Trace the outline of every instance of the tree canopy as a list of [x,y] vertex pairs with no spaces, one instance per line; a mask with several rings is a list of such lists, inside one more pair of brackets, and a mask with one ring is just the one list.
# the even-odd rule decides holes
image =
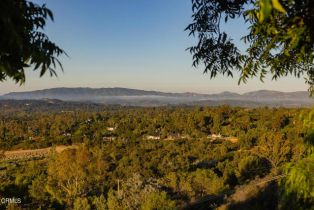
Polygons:
[[[314,112],[307,108],[267,108],[211,107],[122,107],[116,106],[88,107],[84,104],[70,103],[66,106],[32,101],[33,110],[26,106],[22,106],[14,101],[5,106],[0,114],[0,131],[0,148],[6,151],[0,158],[0,196],[22,198],[21,208],[42,209],[107,209],[111,210],[128,209],[193,209],[206,209],[211,205],[217,209],[265,209],[274,210],[297,209],[313,209],[314,204],[313,147],[304,139],[313,137],[314,130],[312,125]],[[160,139],[148,139],[147,136],[158,136]],[[38,148],[42,148],[46,153],[38,153]],[[4,209],[6,204],[0,204],[0,209]],[[74,110],[71,112],[61,112],[64,110]],[[16,151],[22,152],[17,155]]]
[[40,70],[40,76],[42,76],[48,71],[52,77],[56,75],[56,69],[58,66],[63,67],[57,58],[60,55],[65,54],[65,52],[49,39],[47,35],[43,32],[47,20],[53,20],[53,13],[44,5],[40,6],[31,2],[24,0],[1,0],[0,5],[0,29],[1,33],[0,42],[0,81],[4,81],[8,78],[12,79],[16,82],[25,83],[25,71],[29,66],[34,70]]
[[[314,17],[314,2],[309,0],[223,0],[192,0],[193,20],[186,29],[190,35],[197,36],[198,42],[196,45],[188,48],[193,56],[193,66],[197,67],[201,64],[205,65],[204,73],[210,73],[211,79],[218,74],[233,76],[235,71],[240,71],[240,76],[239,83],[244,82],[253,77],[259,77],[262,81],[268,72],[274,80],[284,76],[291,75],[298,77],[304,76],[309,87],[309,91],[313,94],[314,90],[314,67],[313,63],[314,59],[314,27],[313,23]],[[248,26],[249,33],[241,39],[248,46],[243,53],[233,40],[231,35],[221,30],[222,24],[233,24],[230,20],[240,18],[242,17]]]

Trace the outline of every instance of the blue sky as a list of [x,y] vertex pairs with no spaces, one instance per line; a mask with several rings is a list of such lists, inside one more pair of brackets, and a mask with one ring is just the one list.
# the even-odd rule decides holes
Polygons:
[[[191,0],[119,0],[95,0],[91,1],[75,0],[37,0],[33,2],[41,4],[45,3],[54,13],[55,21],[48,24],[45,31],[49,37],[65,50],[69,54],[69,58],[61,57],[65,72],[58,71],[59,78],[51,78],[47,75],[39,79],[39,73],[28,71],[26,84],[20,86],[9,80],[0,84],[0,94],[15,91],[23,91],[57,87],[122,87],[175,92],[184,92],[189,91],[205,93],[214,93],[224,91],[244,92],[261,89],[268,89],[285,91],[306,90],[306,86],[303,79],[286,78],[275,82],[267,81],[263,84],[256,79],[252,80],[246,85],[237,86],[238,77],[231,79],[221,77],[211,80],[208,75],[202,73],[202,69],[191,68],[192,56],[184,50],[195,42],[183,29],[191,22]],[[235,21],[223,28],[237,40],[246,32],[246,28],[241,21]],[[243,47],[243,42],[238,44]]]

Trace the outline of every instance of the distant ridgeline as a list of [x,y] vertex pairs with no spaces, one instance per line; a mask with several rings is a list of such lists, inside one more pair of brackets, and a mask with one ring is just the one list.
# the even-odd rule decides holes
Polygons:
[[217,94],[201,94],[188,92],[184,93],[171,93],[155,91],[149,91],[124,88],[100,88],[96,89],[90,88],[53,88],[49,89],[25,92],[14,92],[6,94],[0,97],[3,100],[7,99],[20,100],[50,100],[55,99],[64,101],[87,102],[106,104],[114,104],[130,106],[154,106],[177,105],[190,105],[213,106],[222,105],[224,104],[233,106],[252,107],[266,106],[275,107],[283,106],[284,107],[311,107],[314,103],[314,98],[310,98],[308,92],[304,91],[292,92],[284,92],[264,90],[257,91],[240,94],[229,92],[224,92]]

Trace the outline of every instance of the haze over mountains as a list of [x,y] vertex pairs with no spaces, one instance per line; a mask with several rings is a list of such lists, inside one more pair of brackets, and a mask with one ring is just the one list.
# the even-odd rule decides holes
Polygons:
[[263,90],[250,92],[241,94],[230,92],[224,92],[217,94],[202,94],[186,92],[187,93],[171,93],[156,91],[148,91],[135,89],[121,88],[51,88],[53,89],[48,89],[25,92],[14,92],[3,95],[0,99],[27,100],[58,99],[64,101],[73,101],[88,102],[110,104],[130,105],[139,106],[150,106],[173,105],[183,104],[188,105],[202,105],[206,106],[227,104],[228,105],[253,107],[260,106],[284,106],[289,107],[312,106],[314,105],[314,98],[310,98],[308,92],[304,91],[290,92],[286,92]]

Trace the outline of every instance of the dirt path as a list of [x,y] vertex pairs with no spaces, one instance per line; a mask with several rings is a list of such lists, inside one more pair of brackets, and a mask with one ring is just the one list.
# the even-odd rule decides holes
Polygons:
[[[53,147],[48,147],[48,148],[39,149],[25,150],[21,150],[5,151],[4,154],[4,158],[1,160],[8,160],[21,159],[25,159],[37,157],[45,157],[52,151]],[[73,145],[69,146],[60,145],[55,147],[54,148],[57,153],[59,153],[67,149],[76,148],[77,148],[77,145]]]

